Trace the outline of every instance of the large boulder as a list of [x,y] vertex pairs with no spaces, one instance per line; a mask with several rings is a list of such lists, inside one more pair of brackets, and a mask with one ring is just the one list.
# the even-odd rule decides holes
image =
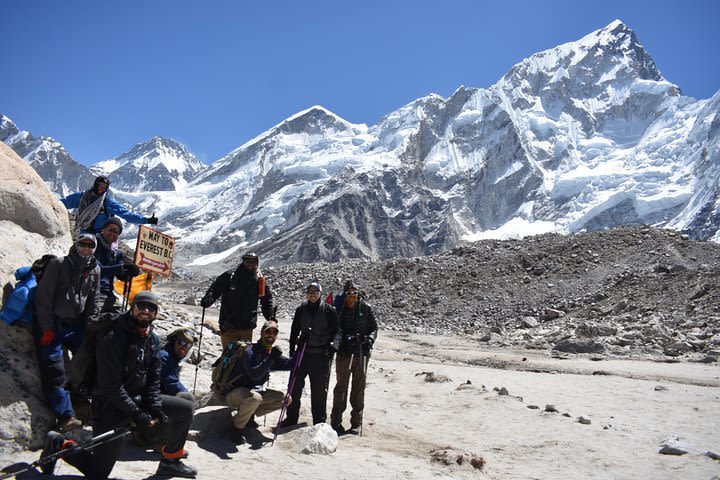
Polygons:
[[[27,265],[47,252],[61,256],[67,252],[72,242],[66,209],[48,189],[38,174],[5,144],[0,141],[0,281],[3,285],[10,281],[14,283],[14,271],[20,266]],[[0,455],[6,456],[27,447],[36,448],[42,445],[42,438],[54,419],[45,406],[39,381],[32,340],[28,330],[0,322],[0,421]]]

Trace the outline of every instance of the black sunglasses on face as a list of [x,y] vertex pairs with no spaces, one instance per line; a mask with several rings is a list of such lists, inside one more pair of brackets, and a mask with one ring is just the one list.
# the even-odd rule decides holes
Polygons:
[[147,302],[141,302],[143,301],[135,303],[135,307],[139,310],[147,310],[151,312],[156,312],[158,308],[157,306],[151,303]]
[[191,342],[187,342],[183,340],[178,339],[177,342],[177,343],[180,347],[187,348],[191,348],[193,344]]
[[346,292],[346,296],[353,297],[358,296],[359,294],[359,292],[355,290],[356,291],[350,291]]

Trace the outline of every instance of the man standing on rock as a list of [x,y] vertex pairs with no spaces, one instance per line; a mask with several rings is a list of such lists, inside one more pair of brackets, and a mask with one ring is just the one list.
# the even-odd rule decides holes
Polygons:
[[306,289],[306,300],[296,310],[291,327],[290,340],[290,355],[294,356],[296,349],[305,348],[302,358],[295,371],[295,383],[291,393],[292,401],[288,407],[287,416],[280,426],[285,427],[296,425],[299,419],[300,401],[305,382],[305,377],[309,375],[311,388],[311,408],[313,420],[313,424],[324,423],[326,419],[326,408],[330,369],[333,354],[338,351],[340,341],[342,334],[335,308],[321,300],[322,290],[320,282],[311,282]]
[[238,385],[227,393],[225,400],[229,407],[238,411],[233,417],[234,429],[231,435],[235,444],[246,443],[245,433],[248,428],[257,428],[258,424],[254,420],[254,416],[262,416],[282,408],[284,397],[284,392],[266,388],[264,384],[269,380],[270,371],[283,370],[291,370],[293,363],[293,359],[282,355],[281,348],[274,346],[279,330],[276,320],[265,321],[261,331],[261,337],[256,343],[247,346],[243,357],[232,374],[232,378],[239,377]]
[[54,259],[49,262],[36,289],[34,306],[35,312],[32,326],[38,364],[43,391],[51,409],[56,414],[59,431],[67,431],[81,427],[81,422],[76,418],[69,393],[65,387],[68,379],[65,372],[63,347],[75,353],[82,343],[87,322],[97,322],[98,310],[96,300],[99,294],[100,269],[93,254],[96,247],[96,237],[91,234],[81,234],[77,242],[71,248],[67,256]]
[[[160,351],[158,339],[152,328],[158,309],[158,298],[153,292],[143,291],[135,296],[130,310],[117,318],[117,326],[101,339],[97,349],[97,384],[93,391],[92,411],[95,422],[93,429],[94,436],[131,424],[140,433],[162,439],[162,458],[155,475],[161,476],[195,478],[198,471],[184,464],[181,460],[186,454],[184,446],[194,412],[194,404],[186,399],[160,394]],[[90,479],[107,479],[122,450],[123,440],[117,439],[101,445],[90,451],[83,450],[63,458]],[[62,451],[71,445],[62,434],[51,431],[46,437],[42,457]],[[43,465],[43,473],[52,474],[56,466],[54,462]]]
[[343,334],[336,361],[336,375],[337,381],[333,394],[333,407],[331,413],[331,426],[339,434],[347,432],[342,424],[342,415],[346,408],[348,395],[348,384],[352,375],[352,382],[350,396],[351,412],[349,433],[358,434],[363,416],[367,366],[369,361],[371,350],[377,336],[378,327],[371,306],[361,299],[359,290],[353,281],[349,280],[345,283],[343,292],[344,302],[339,308],[338,314]]
[[110,195],[109,188],[110,182],[107,176],[101,175],[96,178],[92,188],[84,192],[78,192],[61,199],[62,203],[69,209],[77,208],[76,231],[80,232],[99,233],[110,216],[118,216],[131,223],[156,225],[159,221],[155,216],[145,217],[130,211],[119,203]]
[[271,290],[259,270],[259,259],[257,254],[250,252],[243,255],[241,264],[234,270],[228,270],[218,277],[209,288],[201,301],[201,306],[208,309],[218,298],[222,297],[219,320],[223,352],[229,344],[237,340],[252,341],[252,332],[257,325],[258,301],[260,301],[262,313],[266,321],[271,319],[273,307],[273,299]]

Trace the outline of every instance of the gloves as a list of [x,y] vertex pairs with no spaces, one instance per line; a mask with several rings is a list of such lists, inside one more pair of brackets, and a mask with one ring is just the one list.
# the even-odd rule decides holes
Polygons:
[[332,342],[330,345],[330,350],[332,354],[334,354],[338,352],[339,348],[339,344],[336,342]]
[[158,218],[156,217],[155,216],[154,212],[152,216],[147,218],[145,223],[147,223],[153,225],[157,225],[158,221]]
[[44,347],[49,345],[53,340],[55,338],[55,334],[53,330],[49,329],[45,330],[43,330],[43,332],[42,336],[40,340],[40,344]]
[[152,419],[149,414],[143,411],[137,411],[132,417],[132,422],[136,425],[136,429],[143,430],[150,428]]
[[149,410],[149,414],[151,418],[157,419],[160,424],[169,422],[169,419],[162,409],[156,409],[154,408]]
[[365,344],[368,349],[371,349],[373,346],[374,341],[372,337],[366,337],[365,340]]
[[211,306],[214,302],[214,300],[210,297],[208,296],[204,296],[206,297],[203,297],[200,303],[200,304],[203,308],[207,308]]
[[275,346],[274,346],[271,351],[270,353],[270,357],[273,361],[277,361],[281,356],[282,355],[282,351],[279,347]]
[[140,273],[140,268],[135,264],[127,264],[123,266],[125,270],[130,277],[134,277],[139,275]]

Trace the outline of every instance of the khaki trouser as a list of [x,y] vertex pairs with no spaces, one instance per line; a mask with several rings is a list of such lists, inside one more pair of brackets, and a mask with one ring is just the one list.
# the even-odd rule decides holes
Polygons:
[[250,343],[252,340],[253,329],[232,329],[221,333],[221,340],[223,351],[226,349],[229,344],[238,340],[243,340]]
[[369,361],[368,356],[358,355],[348,355],[338,354],[336,360],[336,385],[333,392],[333,405],[331,413],[331,426],[336,427],[342,423],[342,416],[347,406],[348,392],[348,383],[352,374],[352,381],[350,393],[351,415],[350,422],[351,428],[357,428],[361,425],[364,407],[364,397],[366,382],[365,363]]
[[284,393],[276,390],[268,389],[264,391],[258,391],[250,389],[246,387],[237,387],[229,392],[226,396],[225,400],[227,405],[232,409],[237,411],[233,418],[234,427],[241,430],[246,426],[252,415],[261,416],[282,408]]

